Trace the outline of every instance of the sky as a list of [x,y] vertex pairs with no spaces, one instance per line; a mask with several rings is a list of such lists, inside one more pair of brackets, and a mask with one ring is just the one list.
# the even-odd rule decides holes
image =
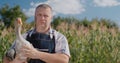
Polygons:
[[7,4],[11,7],[15,7],[13,6],[18,5],[22,8],[20,9],[30,18],[26,21],[30,21],[34,20],[34,15],[35,7],[40,4],[45,3],[50,5],[51,6],[52,6],[54,12],[52,13],[56,16],[67,17],[74,17],[79,19],[83,19],[86,18],[90,20],[94,18],[98,18],[98,19],[102,18],[109,19],[112,21],[113,21],[119,25],[120,27],[120,0],[0,0],[0,8],[5,4]]

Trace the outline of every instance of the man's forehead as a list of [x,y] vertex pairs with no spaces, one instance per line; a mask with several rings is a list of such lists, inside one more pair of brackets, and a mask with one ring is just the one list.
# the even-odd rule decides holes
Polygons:
[[49,8],[40,8],[36,9],[37,12],[42,11],[50,11],[51,13],[51,9]]
[[52,11],[48,8],[39,8],[35,11],[38,13],[52,13]]

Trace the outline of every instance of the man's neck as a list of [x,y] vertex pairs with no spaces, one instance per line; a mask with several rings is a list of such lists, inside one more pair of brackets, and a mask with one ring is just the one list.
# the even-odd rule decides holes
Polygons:
[[43,30],[41,29],[35,29],[36,32],[41,33],[47,34],[49,32],[50,28],[51,27],[48,28]]

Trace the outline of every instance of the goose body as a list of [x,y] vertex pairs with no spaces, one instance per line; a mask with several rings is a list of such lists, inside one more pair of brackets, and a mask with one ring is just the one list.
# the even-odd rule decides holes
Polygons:
[[15,23],[15,28],[16,34],[16,38],[14,47],[7,51],[6,56],[11,60],[15,59],[16,56],[19,56],[20,60],[27,60],[27,57],[23,56],[23,53],[22,55],[20,48],[21,50],[22,45],[27,45],[25,46],[31,47],[32,45],[26,40],[22,37],[21,32],[22,23],[21,18],[17,18],[16,22]]

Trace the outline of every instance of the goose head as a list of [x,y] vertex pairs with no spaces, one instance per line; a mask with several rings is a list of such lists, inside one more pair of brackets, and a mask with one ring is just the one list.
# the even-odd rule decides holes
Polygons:
[[22,21],[20,17],[16,19],[15,23],[15,27],[17,27],[17,28],[22,26]]

